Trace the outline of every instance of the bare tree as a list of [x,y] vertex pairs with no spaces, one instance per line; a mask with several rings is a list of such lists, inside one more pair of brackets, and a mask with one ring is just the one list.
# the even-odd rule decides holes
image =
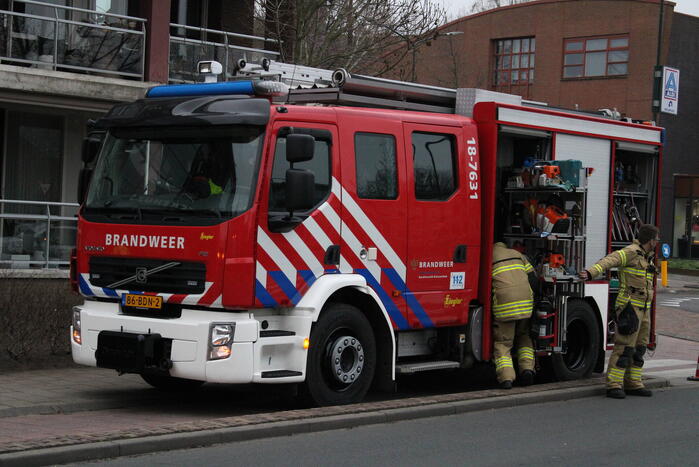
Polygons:
[[330,69],[340,67],[380,76],[387,73],[429,41],[438,25],[444,23],[446,16],[445,10],[434,0],[257,0],[256,19],[264,26],[265,36],[282,41],[280,49],[282,61],[303,65]]
[[506,6],[524,3],[529,2],[534,0],[475,0],[470,9],[471,14]]

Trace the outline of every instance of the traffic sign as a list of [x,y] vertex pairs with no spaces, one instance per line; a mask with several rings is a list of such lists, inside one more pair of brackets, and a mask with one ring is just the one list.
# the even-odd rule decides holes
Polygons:
[[679,86],[679,75],[680,71],[677,69],[669,67],[663,67],[662,95],[661,98],[661,112],[668,113],[676,115],[678,110]]
[[670,245],[666,243],[664,243],[661,248],[662,248],[662,253],[664,257],[664,258],[668,259],[670,256],[671,252]]

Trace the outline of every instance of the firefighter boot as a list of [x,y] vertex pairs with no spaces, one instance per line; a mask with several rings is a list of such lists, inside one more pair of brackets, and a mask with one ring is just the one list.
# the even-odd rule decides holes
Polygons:
[[530,370],[525,370],[519,375],[518,380],[520,385],[523,386],[528,386],[533,384],[535,375],[534,371]]
[[636,389],[627,390],[625,394],[636,396],[647,397],[651,397],[652,395],[652,391],[646,388],[640,388]]
[[606,397],[618,399],[624,399],[626,396],[625,392],[622,389],[618,388],[614,388],[612,389],[608,389],[606,393]]

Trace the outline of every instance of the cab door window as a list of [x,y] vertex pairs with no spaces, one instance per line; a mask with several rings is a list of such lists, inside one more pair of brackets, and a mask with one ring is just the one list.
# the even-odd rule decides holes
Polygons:
[[[331,142],[330,133],[324,130],[312,130],[296,129],[296,133],[306,133],[315,136],[314,158],[308,161],[295,163],[293,168],[309,170],[315,175],[315,190],[314,207],[310,211],[314,209],[329,196],[331,189],[331,152],[330,148]],[[277,139],[270,187],[269,208],[270,213],[286,212],[285,202],[286,172],[290,165],[286,158],[286,136],[289,132],[282,128]]]
[[433,133],[413,132],[412,137],[415,189],[415,196],[417,200],[430,201],[443,201],[447,199],[457,190],[457,159],[455,139],[453,135]]
[[397,164],[396,157],[396,144],[395,139],[392,135],[368,133],[356,133],[355,138],[355,154],[357,194],[362,199],[396,199],[398,195]]

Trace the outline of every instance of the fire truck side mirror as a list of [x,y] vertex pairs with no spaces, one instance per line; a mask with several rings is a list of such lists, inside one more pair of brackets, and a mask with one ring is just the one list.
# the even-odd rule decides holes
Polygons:
[[305,134],[289,134],[286,138],[286,158],[289,163],[302,162],[312,160],[314,155],[315,141],[313,136]]
[[89,135],[88,137],[84,138],[83,142],[82,155],[82,160],[84,164],[88,164],[94,161],[99,152],[102,142],[102,138],[96,135]]
[[306,210],[312,208],[315,203],[314,188],[315,190],[315,179],[314,174],[310,171],[302,169],[288,169],[286,172],[286,181],[285,206],[291,218],[294,210]]
[[93,169],[88,168],[84,168],[80,170],[78,182],[78,188],[77,199],[79,204],[82,205],[85,199],[88,187],[93,173]]

